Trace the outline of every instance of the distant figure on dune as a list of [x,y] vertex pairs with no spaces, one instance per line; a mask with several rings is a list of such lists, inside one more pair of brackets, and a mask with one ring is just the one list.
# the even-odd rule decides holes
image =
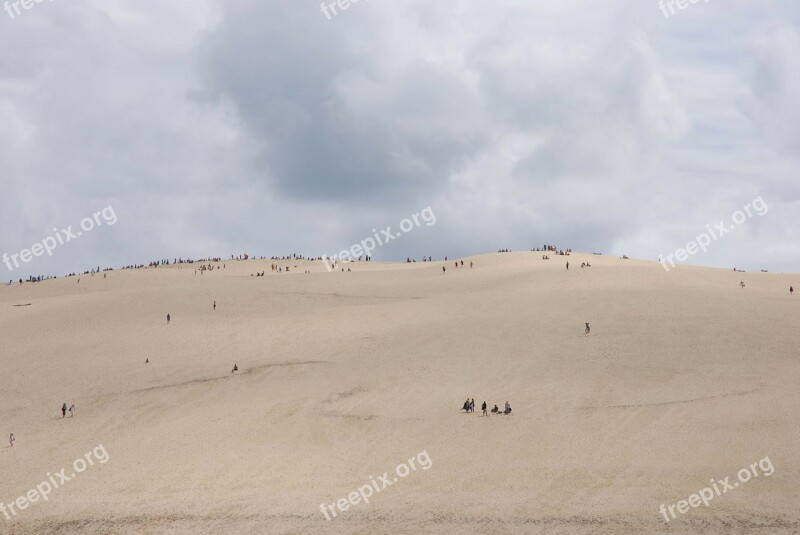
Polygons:
[[497,405],[495,405],[491,411],[493,413],[499,413],[499,409]]
[[465,412],[469,412],[469,407],[470,403],[469,398],[467,398],[462,408]]
[[566,265],[566,269],[568,272],[569,268],[569,263],[567,260]]
[[75,407],[74,403],[72,403],[69,409],[69,411],[72,419],[73,416],[74,418],[75,412]]
[[482,404],[482,415],[484,416],[488,416],[487,407],[487,405],[485,401]]
[[471,270],[473,266],[473,262],[471,260],[470,265]]
[[67,406],[66,402],[64,402],[61,409],[62,413],[62,418],[65,418],[67,410]]
[[444,266],[442,266],[443,274],[446,272],[446,267]]
[[793,291],[794,291],[792,286],[790,286],[789,292],[790,290],[790,295],[793,295]]
[[9,437],[9,441],[10,447],[13,447],[15,439],[15,437],[13,433],[11,433]]
[[745,284],[742,280],[740,283],[740,288],[743,290],[745,288]]
[[506,401],[505,404],[505,408],[503,412],[503,414],[507,415],[511,413],[512,411],[511,407],[508,401]]
[[215,312],[216,308],[216,301],[214,301],[213,304],[213,309]]
[[585,325],[585,334],[589,334],[590,332],[590,326],[588,322],[586,322]]
[[147,358],[145,362],[146,364],[149,363],[149,358]]
[[235,364],[231,372],[232,374],[237,371],[238,371],[238,366],[239,365]]
[[473,397],[470,402],[470,412],[474,413],[475,409],[475,402]]
[[167,323],[170,324],[171,318],[170,314],[167,314]]
[[461,259],[460,263],[463,268],[464,263],[463,259],[462,261]]

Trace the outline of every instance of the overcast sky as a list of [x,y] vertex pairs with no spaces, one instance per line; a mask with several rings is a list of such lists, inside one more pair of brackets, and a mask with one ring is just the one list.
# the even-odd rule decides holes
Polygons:
[[0,263],[0,280],[135,263],[163,258],[281,254],[331,255],[430,206],[437,224],[420,226],[373,252],[376,260],[470,255],[503,249],[526,250],[545,244],[650,259],[671,253],[722,220],[730,227],[733,213],[760,197],[768,207],[687,260],[689,264],[800,272],[800,4],[795,0],[702,0],[672,12],[656,0],[594,1],[364,0],[335,11],[316,0],[47,0],[0,11],[0,253],[16,254],[70,226],[79,231],[81,220],[111,205],[117,223],[101,225],[12,270]]

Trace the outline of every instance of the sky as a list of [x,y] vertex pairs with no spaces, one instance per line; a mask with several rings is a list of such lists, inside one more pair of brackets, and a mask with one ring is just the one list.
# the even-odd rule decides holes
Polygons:
[[[28,0],[3,4],[0,13],[0,250],[0,281],[119,266],[162,259],[278,255],[332,256],[389,228],[393,238],[371,252],[375,261],[467,256],[505,249],[526,250],[545,245],[652,260],[699,242],[705,245],[682,257],[690,265],[800,272],[800,3],[788,0],[680,0],[447,1],[395,0],[327,1],[281,0]],[[727,229],[704,241],[721,221]],[[425,210],[436,217],[410,223]]]

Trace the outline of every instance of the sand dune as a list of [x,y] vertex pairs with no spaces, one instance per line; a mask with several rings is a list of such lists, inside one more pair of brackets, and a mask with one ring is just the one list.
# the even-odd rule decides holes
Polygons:
[[[800,533],[799,317],[800,295],[789,296],[788,286],[800,287],[800,276],[684,267],[665,272],[657,263],[573,253],[567,273],[563,257],[524,252],[476,256],[474,270],[441,263],[354,263],[351,272],[327,272],[322,262],[282,261],[290,273],[270,273],[270,261],[225,262],[226,268],[199,275],[191,264],[98,275],[0,287],[3,368],[0,383],[0,501],[8,504],[46,479],[101,444],[109,456],[7,521],[0,513],[0,532],[14,534],[89,533]],[[768,456],[775,473],[755,478],[666,523],[658,507],[673,504]],[[331,504],[424,451],[432,462],[331,519],[325,519],[319,504]],[[480,403],[512,403],[513,415],[481,417]],[[77,417],[61,419],[60,404],[75,401]],[[467,396],[476,400],[476,414],[459,411]],[[4,440],[12,430],[18,439],[11,449]],[[591,322],[592,334],[583,335],[583,322]]]

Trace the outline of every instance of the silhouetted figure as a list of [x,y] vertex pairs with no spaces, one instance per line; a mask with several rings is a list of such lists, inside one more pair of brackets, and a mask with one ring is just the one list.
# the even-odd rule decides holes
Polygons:
[[171,318],[170,314],[167,314],[167,323],[169,324],[171,320]]
[[238,372],[238,365],[235,364],[231,372],[232,373],[236,372],[237,370]]
[[586,322],[585,325],[585,334],[589,334],[590,332],[590,326],[588,322]]

